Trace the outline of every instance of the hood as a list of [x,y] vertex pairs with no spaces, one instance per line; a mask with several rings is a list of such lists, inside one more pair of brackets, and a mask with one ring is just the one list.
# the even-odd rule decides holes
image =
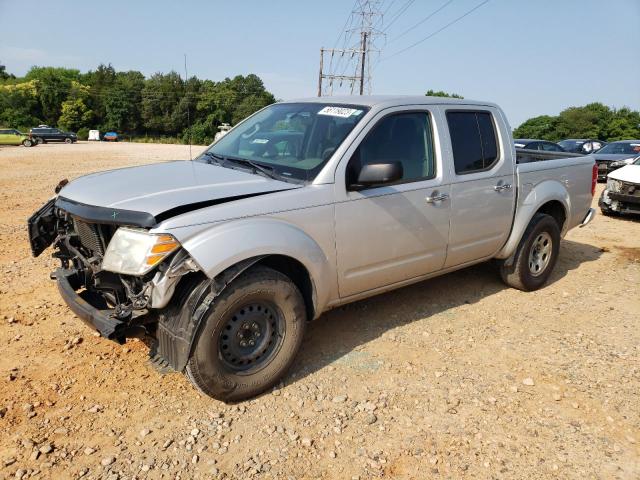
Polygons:
[[92,206],[121,211],[144,212],[156,218],[168,218],[172,212],[176,215],[230,200],[296,188],[300,185],[279,181],[239,170],[231,169],[196,161],[176,161],[100,172],[81,177],[67,184],[58,194],[62,199],[86,206]]
[[630,158],[633,158],[637,155],[629,154],[603,154],[593,153],[592,156],[598,161],[603,161],[610,162],[622,160]]
[[640,184],[640,165],[628,165],[616,170],[608,175],[608,179],[609,178],[629,183]]

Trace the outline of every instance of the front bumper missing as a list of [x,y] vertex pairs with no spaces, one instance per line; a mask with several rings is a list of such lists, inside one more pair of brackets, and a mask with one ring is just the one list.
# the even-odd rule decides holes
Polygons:
[[605,189],[600,198],[598,203],[601,208],[606,208],[619,213],[623,213],[640,214],[640,196],[636,195],[631,195],[614,192],[611,192],[607,189]]
[[97,294],[85,290],[77,292],[81,287],[81,283],[76,271],[59,268],[54,273],[60,294],[67,305],[82,321],[93,329],[98,331],[102,337],[122,343],[124,343],[127,337],[139,336],[146,330],[140,325],[131,326],[128,322],[115,318],[113,309],[109,308],[104,300]]

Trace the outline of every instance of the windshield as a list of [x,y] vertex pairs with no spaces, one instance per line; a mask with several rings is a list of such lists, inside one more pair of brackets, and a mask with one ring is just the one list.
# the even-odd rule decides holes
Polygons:
[[611,143],[605,146],[596,153],[600,154],[619,154],[640,155],[640,141],[636,143]]
[[288,178],[311,182],[369,108],[361,106],[337,105],[314,103],[283,103],[269,106],[251,117],[223,137],[203,154],[202,160],[215,156],[224,158],[248,160],[265,167],[284,180]]
[[640,165],[640,156],[634,161],[633,165]]
[[585,141],[581,140],[564,140],[557,143],[566,150],[571,150],[576,149],[580,147],[585,144]]

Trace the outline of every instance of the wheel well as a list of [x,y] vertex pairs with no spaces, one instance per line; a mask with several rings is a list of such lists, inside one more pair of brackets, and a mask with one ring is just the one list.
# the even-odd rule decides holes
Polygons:
[[284,255],[269,255],[256,263],[255,265],[264,265],[285,275],[295,284],[300,291],[305,302],[307,317],[308,320],[312,320],[315,316],[314,301],[314,289],[310,274],[304,265],[295,259]]
[[550,201],[541,206],[536,213],[542,213],[547,214],[554,218],[560,230],[562,231],[566,220],[566,214],[565,209],[562,203],[556,200]]

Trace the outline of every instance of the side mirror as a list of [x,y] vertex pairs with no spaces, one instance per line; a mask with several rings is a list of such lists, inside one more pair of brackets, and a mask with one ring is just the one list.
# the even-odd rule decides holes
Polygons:
[[350,190],[360,190],[367,187],[377,186],[392,183],[401,179],[403,175],[403,165],[399,162],[391,162],[389,163],[367,164],[362,167],[358,175],[357,183],[350,185]]

